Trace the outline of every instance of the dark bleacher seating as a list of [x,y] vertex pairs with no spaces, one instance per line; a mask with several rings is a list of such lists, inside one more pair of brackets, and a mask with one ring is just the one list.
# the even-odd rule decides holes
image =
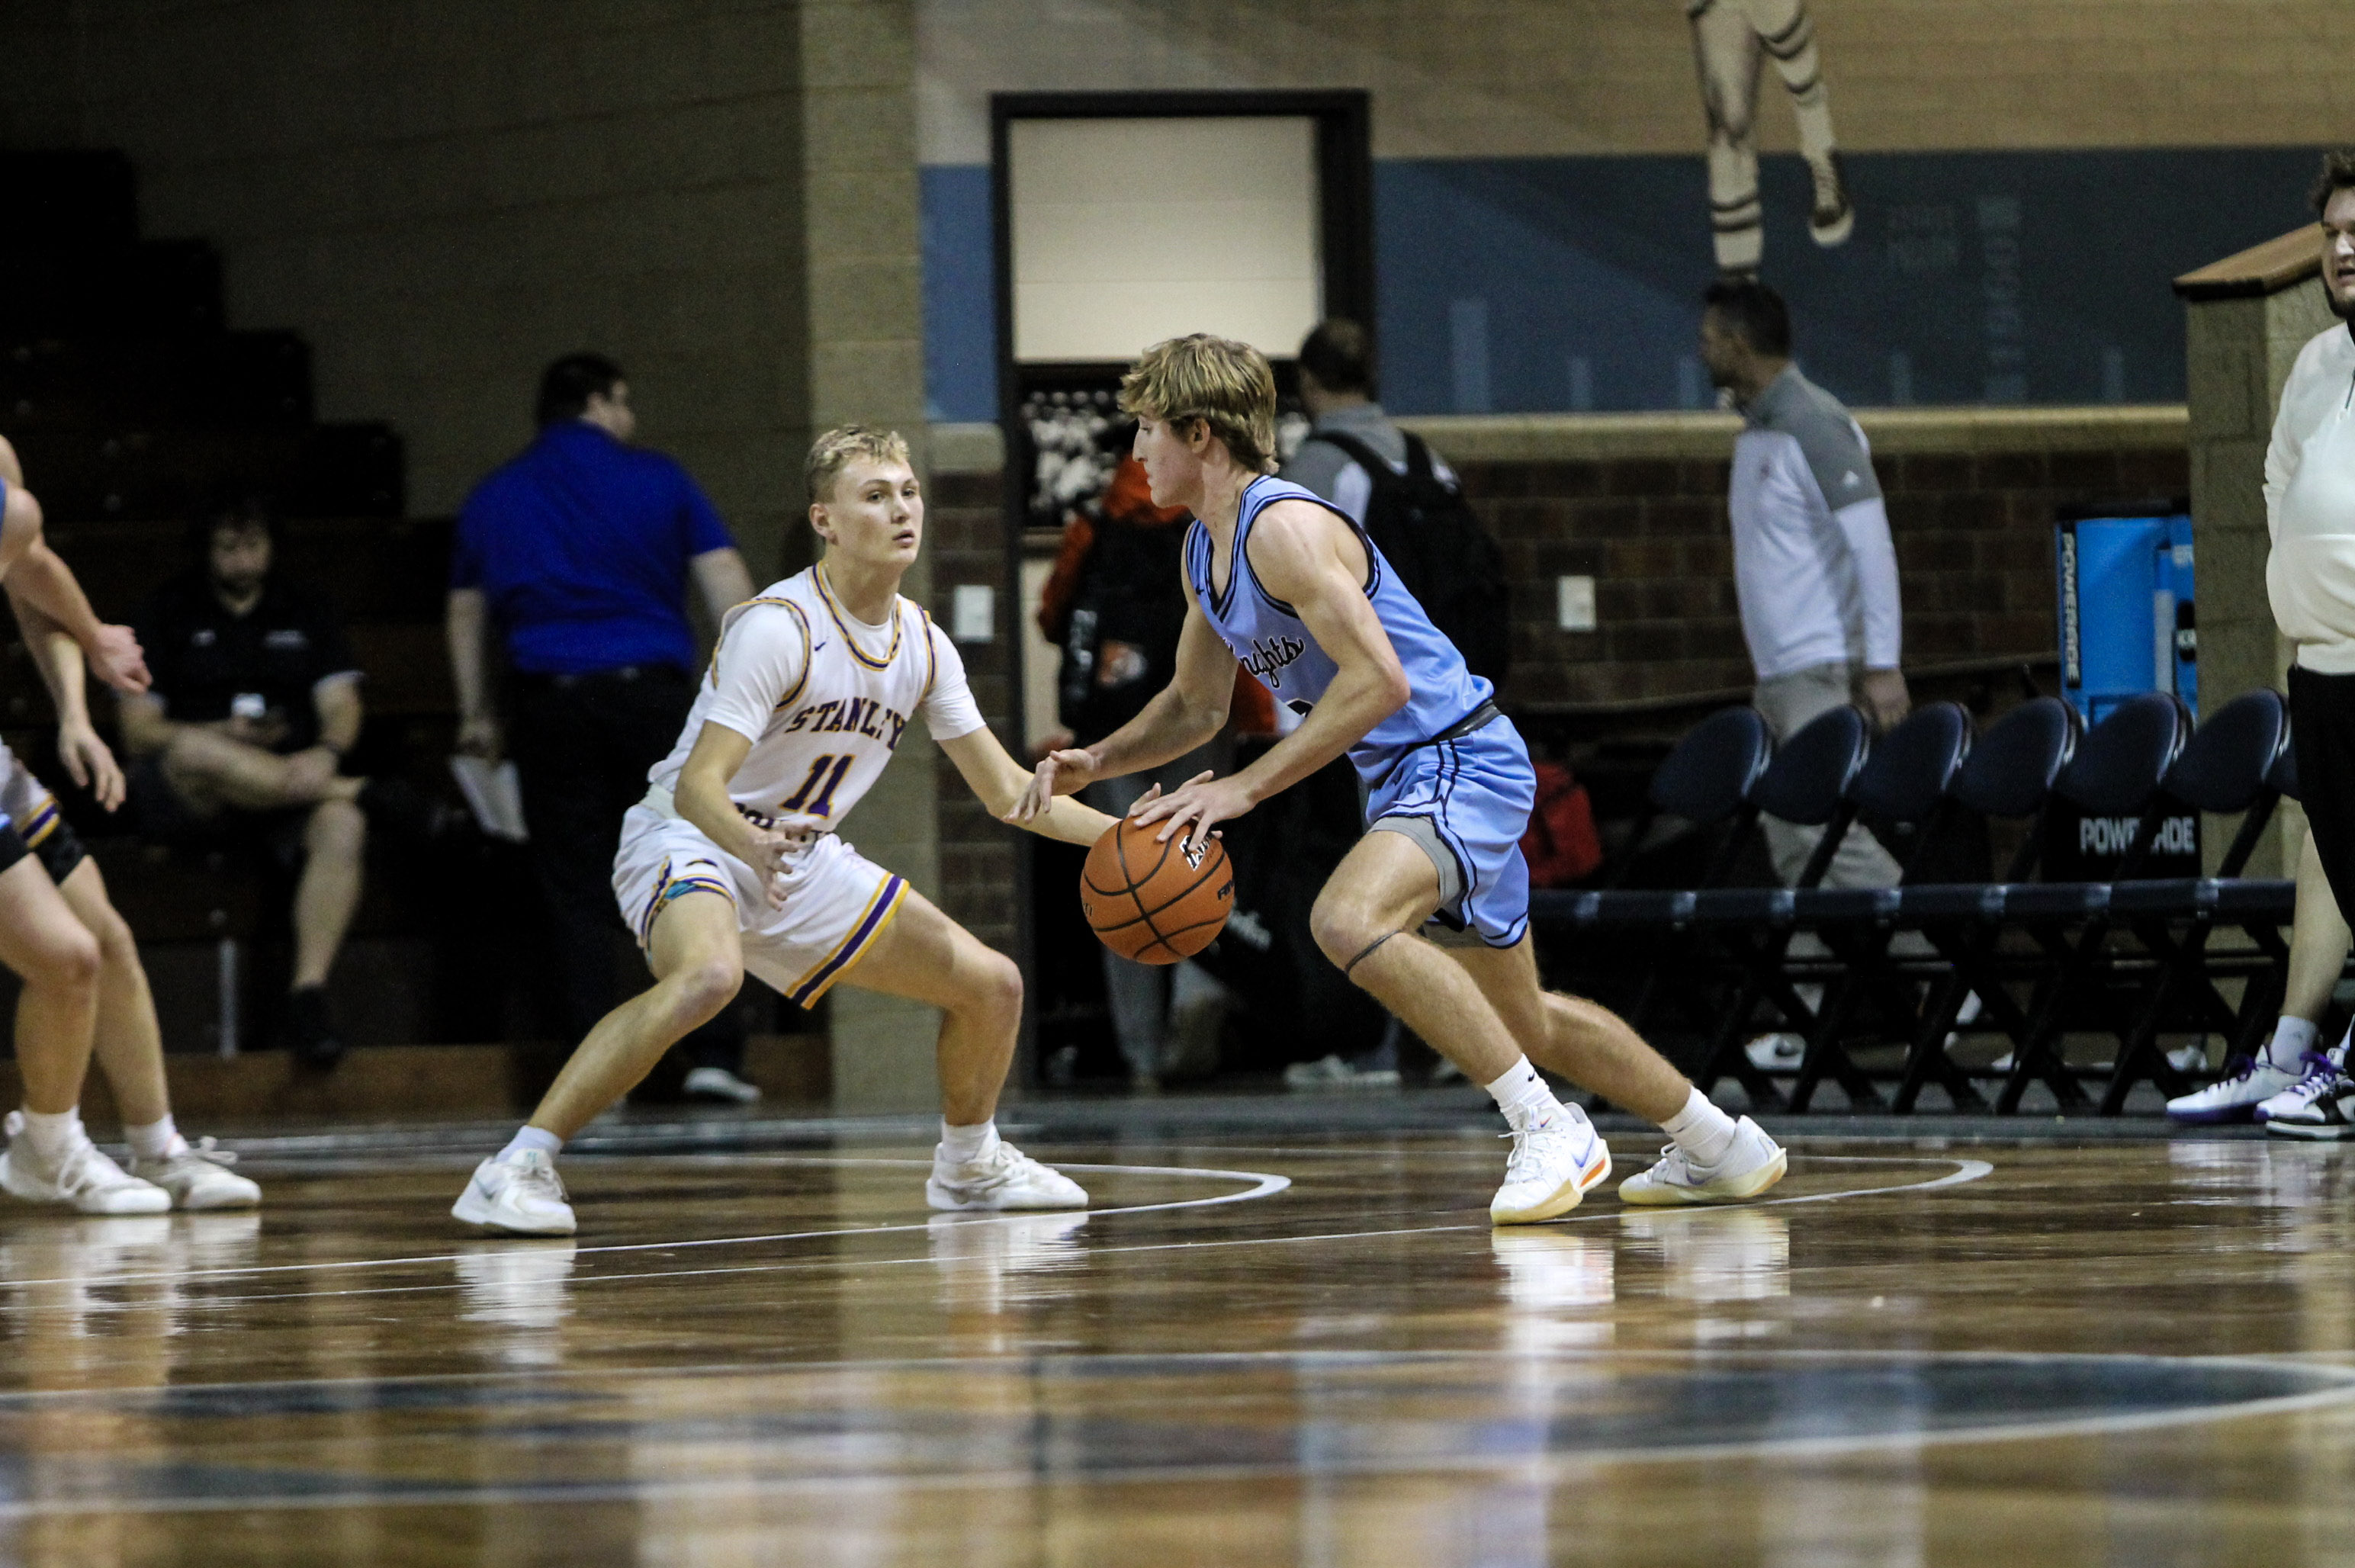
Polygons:
[[[368,673],[368,724],[353,764],[362,772],[400,769],[436,790],[455,720],[440,627],[450,533],[446,520],[407,520],[400,437],[385,424],[316,422],[310,345],[296,332],[229,328],[219,252],[203,239],[143,238],[137,221],[135,170],[116,151],[0,153],[13,207],[9,245],[0,258],[0,431],[16,445],[48,520],[49,537],[108,620],[130,620],[159,582],[188,564],[187,520],[227,489],[254,489],[272,495],[285,519],[281,569],[332,598],[348,617],[355,651]],[[20,647],[10,647],[0,727],[59,793],[105,870],[117,902],[147,945],[173,1044],[218,1043],[216,945],[267,937],[272,916],[259,870],[230,857],[166,855],[126,837],[126,826],[70,788],[55,763],[48,701]],[[379,955],[346,969],[422,972],[453,922],[424,868],[395,864],[372,876],[355,936]],[[371,1023],[398,1016],[410,1040],[420,1002],[390,997],[347,999],[343,1010],[357,1040],[372,1039]],[[440,1024],[461,1038],[499,1038],[496,1021]]]

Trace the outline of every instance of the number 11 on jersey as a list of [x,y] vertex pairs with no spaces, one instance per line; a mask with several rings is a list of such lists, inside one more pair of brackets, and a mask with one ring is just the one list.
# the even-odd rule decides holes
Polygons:
[[805,778],[791,796],[780,804],[779,814],[805,811],[819,818],[830,816],[832,796],[854,762],[855,753],[824,754],[815,759]]

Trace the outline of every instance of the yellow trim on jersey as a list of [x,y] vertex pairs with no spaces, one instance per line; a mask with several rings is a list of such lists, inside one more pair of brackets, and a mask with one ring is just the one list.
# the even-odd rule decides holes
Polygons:
[[27,848],[36,848],[55,832],[60,822],[59,809],[54,796],[45,793],[40,805],[34,812],[22,835]]
[[880,661],[869,656],[859,645],[831,589],[824,566],[821,562],[811,572],[822,600],[841,634],[852,656],[867,667],[879,671],[888,669],[897,658],[902,641],[902,618],[899,599],[895,593],[891,613],[891,644]]
[[[853,969],[896,917],[903,904],[908,885],[903,878],[889,873],[872,899],[835,949],[786,988],[784,995],[797,1005],[807,1008]],[[879,919],[875,918],[879,905],[885,906]]]
[[734,605],[721,616],[722,627],[710,661],[708,678],[713,689],[717,689],[719,649],[739,613],[756,605],[767,604],[783,606],[793,612],[801,628],[805,642],[805,665],[801,682],[776,705],[780,707],[797,697],[807,679],[813,649],[813,641],[805,613],[794,601],[783,596],[760,595]]
[[927,676],[921,700],[930,699],[936,682],[938,667],[936,644],[934,640],[934,624],[927,610],[918,606],[924,624],[924,636],[928,667]]
[[780,598],[773,602],[783,604],[793,613],[800,627],[805,645],[804,667],[794,687],[781,697],[773,710],[781,710],[797,700],[806,688],[813,668],[815,645],[811,629],[805,612],[797,603]]

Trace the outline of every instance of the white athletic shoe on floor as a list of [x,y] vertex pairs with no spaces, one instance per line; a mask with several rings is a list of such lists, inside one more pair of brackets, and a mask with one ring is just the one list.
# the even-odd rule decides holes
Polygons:
[[2308,1071],[2296,1083],[2261,1104],[2254,1113],[2269,1135],[2312,1141],[2344,1141],[2355,1138],[2355,1079],[2328,1055],[2309,1052],[2303,1060]]
[[1587,1191],[1609,1178],[1612,1168],[1609,1150],[1581,1108],[1564,1105],[1563,1114],[1540,1127],[1515,1130],[1505,1179],[1492,1199],[1490,1213],[1494,1224],[1528,1224],[1552,1220],[1577,1207]]
[[1744,1048],[1745,1055],[1754,1067],[1766,1072],[1796,1072],[1805,1061],[1806,1038],[1794,1032],[1782,1031],[1759,1036],[1747,1042]]
[[551,1157],[542,1149],[523,1149],[505,1157],[494,1157],[480,1163],[452,1211],[453,1217],[467,1223],[517,1235],[570,1235],[577,1230],[575,1218]]
[[960,1165],[948,1164],[938,1146],[925,1195],[931,1208],[946,1211],[1073,1209],[1086,1207],[1090,1197],[1075,1181],[1028,1157],[1001,1138],[978,1159]]
[[1778,1182],[1786,1171],[1787,1154],[1746,1115],[1738,1120],[1734,1140],[1724,1156],[1713,1167],[1698,1167],[1678,1145],[1665,1147],[1661,1159],[1647,1169],[1629,1178],[1618,1189],[1622,1201],[1630,1205],[1658,1206],[1733,1202],[1755,1197]]
[[726,1069],[715,1065],[695,1068],[685,1076],[681,1091],[690,1099],[744,1104],[757,1104],[762,1093],[757,1086]]
[[134,1153],[127,1168],[133,1176],[163,1189],[170,1195],[175,1208],[186,1211],[208,1211],[255,1207],[261,1200],[259,1184],[227,1168],[237,1157],[233,1152],[218,1149],[209,1136],[193,1146],[184,1137],[176,1137],[174,1151],[158,1159],[144,1159]]
[[53,1168],[42,1160],[24,1134],[25,1123],[22,1112],[9,1112],[4,1124],[10,1146],[0,1157],[0,1189],[27,1201],[64,1205],[89,1215],[137,1215],[165,1213],[172,1207],[172,1196],[163,1189],[124,1171],[84,1136]]
[[2261,1057],[2242,1061],[2238,1071],[2199,1091],[2169,1100],[2165,1106],[2168,1117],[2179,1123],[2193,1125],[2226,1123],[2250,1119],[2264,1104],[2300,1083],[2303,1073],[2274,1065],[2269,1060]]

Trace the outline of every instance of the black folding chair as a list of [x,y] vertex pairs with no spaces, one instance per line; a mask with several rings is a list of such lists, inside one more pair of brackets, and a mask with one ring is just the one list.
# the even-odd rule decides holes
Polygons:
[[[2112,927],[2107,907],[2114,881],[2045,882],[2006,888],[1999,919],[2027,930],[2047,952],[2028,1030],[2015,1039],[2012,1068],[1995,1103],[1999,1115],[2015,1113],[2030,1083],[2041,1078],[2065,1106],[2086,1099],[2059,1049],[2072,1005],[2086,977],[2100,968]],[[2136,817],[2137,829],[2113,876],[2117,882],[2137,875],[2173,808],[2162,785],[2184,749],[2191,728],[2189,711],[2174,694],[2153,692],[2129,698],[2093,729],[2054,785],[2054,794],[2092,817]]]
[[[1699,887],[1715,887],[1729,874],[1755,831],[1758,808],[1750,797],[1773,757],[1772,740],[1762,717],[1750,707],[1722,709],[1688,732],[1655,772],[1647,792],[1648,810],[1638,825],[1611,880],[1623,882],[1659,820],[1672,816],[1698,828],[1721,828],[1722,837],[1702,875]],[[1690,945],[1687,935],[1696,889],[1652,890],[1614,886],[1601,890],[1538,891],[1531,898],[1532,921],[1566,925],[1577,932],[1633,931],[1656,933],[1635,1001],[1624,1016],[1640,1030],[1661,995],[1661,977]],[[1689,993],[1678,994],[1689,1012],[1697,1006]]]
[[[2121,881],[2110,891],[2110,915],[2134,932],[2154,967],[2147,999],[2131,1024],[2120,1030],[2121,1049],[2100,1105],[2104,1115],[2118,1115],[2136,1084],[2147,1078],[2171,1097],[2191,1086],[2158,1049],[2158,1035],[2172,1019],[2228,1037],[2228,1072],[2254,1051],[2279,1003],[2279,930],[2295,913],[2295,882],[2287,879],[2244,880],[2240,876],[2286,789],[2296,787],[2287,708],[2278,692],[2261,690],[2234,699],[2200,727],[2168,775],[2163,792],[2171,802],[2211,815],[2241,815],[2241,823],[2213,877]],[[2253,948],[2225,962],[2247,982],[2239,1008],[2228,1005],[2216,987],[2209,944],[2220,920],[2252,931]]]
[[1728,951],[1739,978],[1706,1044],[1699,1081],[1706,1089],[1730,1070],[1760,1109],[1778,1108],[1782,1097],[1742,1050],[1761,1001],[1772,1001],[1778,1014],[1771,1022],[1804,1030],[1813,1025],[1814,1014],[1782,971],[1792,936],[1795,893],[1818,886],[1858,814],[1850,791],[1871,750],[1871,723],[1859,709],[1844,705],[1818,716],[1781,746],[1751,794],[1751,803],[1767,816],[1824,831],[1792,888],[1718,888],[1696,891],[1690,915],[1695,930],[1710,932]]
[[[1902,1114],[1914,1109],[1921,1091],[1934,1078],[1945,1087],[1957,1109],[1983,1109],[1985,1103],[1962,1069],[1946,1055],[1945,1042],[1973,988],[1980,949],[1993,946],[2004,885],[2028,876],[2041,853],[2043,825],[2056,781],[2076,752],[2081,730],[2074,710],[2055,698],[2038,698],[2013,709],[1981,736],[1955,773],[1938,819],[1949,828],[1973,817],[2023,821],[2024,841],[1998,883],[1908,883],[1882,891],[1873,909],[1875,942],[1859,955],[1845,990],[1856,991],[1870,968],[1888,966],[1888,942],[1899,929],[1919,929],[1949,964],[1920,1015],[1892,1108]],[[2029,1020],[2000,986],[1990,983],[1980,999],[1982,1012],[2015,1033],[2024,1032]],[[1833,1040],[1842,1022],[1828,1006],[1817,1032]]]

